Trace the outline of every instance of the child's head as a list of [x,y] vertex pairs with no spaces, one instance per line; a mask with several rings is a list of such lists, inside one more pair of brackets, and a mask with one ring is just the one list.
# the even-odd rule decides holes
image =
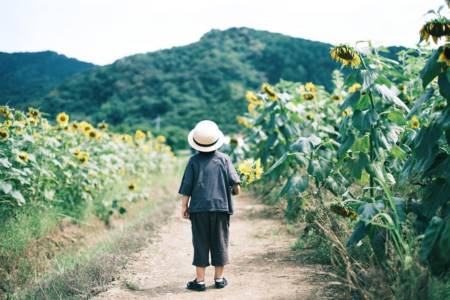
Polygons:
[[210,153],[215,151],[223,145],[224,141],[224,136],[217,125],[217,124],[212,121],[208,120],[205,120],[198,122],[194,129],[191,130],[188,136],[188,141],[191,147],[200,152],[205,153]]

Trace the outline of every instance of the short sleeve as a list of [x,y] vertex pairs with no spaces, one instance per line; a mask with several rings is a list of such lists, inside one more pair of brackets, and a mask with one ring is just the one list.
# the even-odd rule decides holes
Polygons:
[[193,187],[194,179],[194,175],[192,163],[193,162],[189,161],[186,167],[182,180],[179,190],[179,194],[185,195],[187,196],[191,196]]
[[230,158],[227,158],[227,160],[228,178],[229,185],[232,186],[241,182],[240,179],[240,178],[235,169]]

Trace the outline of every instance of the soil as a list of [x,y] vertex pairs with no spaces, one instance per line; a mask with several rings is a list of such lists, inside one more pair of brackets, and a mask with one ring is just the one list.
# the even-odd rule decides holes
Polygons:
[[280,218],[272,214],[273,209],[264,205],[249,195],[244,195],[235,199],[236,212],[230,219],[230,264],[225,267],[225,276],[230,283],[225,289],[215,289],[213,283],[213,267],[208,267],[206,275],[207,290],[203,293],[186,290],[186,282],[195,278],[195,270],[191,264],[193,253],[189,221],[180,218],[178,206],[169,218],[167,224],[161,227],[156,239],[145,248],[131,257],[126,268],[109,287],[107,291],[97,295],[95,299],[262,299],[341,299],[333,290],[333,286],[339,284],[323,265],[308,263],[298,258],[298,254],[290,248],[297,238],[289,233]]

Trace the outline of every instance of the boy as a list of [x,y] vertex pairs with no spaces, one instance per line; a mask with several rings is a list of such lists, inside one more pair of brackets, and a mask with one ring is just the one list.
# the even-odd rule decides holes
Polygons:
[[188,289],[199,291],[205,291],[205,284],[204,280],[206,267],[209,266],[209,252],[211,252],[211,263],[215,268],[215,288],[224,288],[227,284],[227,280],[223,277],[224,265],[229,263],[228,254],[229,220],[233,210],[233,204],[231,194],[238,195],[240,191],[240,179],[229,157],[216,150],[224,144],[224,136],[215,123],[206,119],[198,123],[188,136],[189,145],[199,152],[191,157],[186,167],[179,191],[182,201],[181,213],[183,218],[191,220],[191,225],[193,238],[194,254],[193,264],[196,268],[196,278],[187,284]]

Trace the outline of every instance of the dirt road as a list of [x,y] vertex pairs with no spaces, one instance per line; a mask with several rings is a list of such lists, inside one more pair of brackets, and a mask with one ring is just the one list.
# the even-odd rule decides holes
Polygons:
[[213,268],[207,268],[207,290],[203,292],[195,292],[185,289],[186,281],[194,279],[194,268],[191,264],[192,260],[192,250],[190,226],[189,221],[180,219],[178,206],[166,224],[161,228],[159,236],[154,242],[131,258],[127,267],[106,292],[98,295],[95,299],[252,299],[331,299],[324,294],[324,286],[328,284],[323,278],[327,276],[320,265],[306,265],[296,261],[294,252],[290,249],[290,245],[295,241],[295,237],[289,235],[279,219],[271,217],[268,213],[270,209],[259,203],[250,196],[245,195],[235,199],[236,213],[231,217],[230,234],[230,256],[231,264],[226,267],[225,274],[230,283],[225,289],[218,290],[213,287]]

